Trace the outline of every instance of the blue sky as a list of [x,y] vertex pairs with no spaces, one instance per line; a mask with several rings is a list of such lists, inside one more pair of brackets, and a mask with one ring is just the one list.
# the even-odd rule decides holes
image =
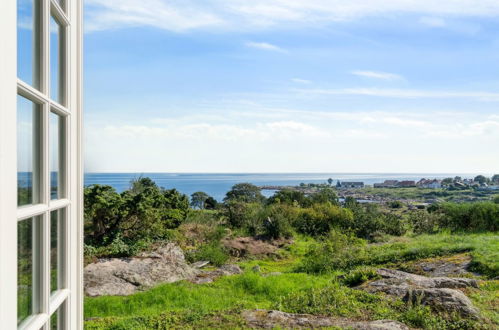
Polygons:
[[428,172],[493,173],[499,166],[499,2],[487,0],[405,0],[367,1],[353,0],[258,0],[254,1],[86,0],[85,65],[85,166],[87,171],[174,172]]

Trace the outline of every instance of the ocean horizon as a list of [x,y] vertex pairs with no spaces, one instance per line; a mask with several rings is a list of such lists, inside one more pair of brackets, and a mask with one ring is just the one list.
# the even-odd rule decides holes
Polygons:
[[[219,201],[223,200],[226,193],[234,184],[246,182],[259,186],[268,185],[298,185],[302,183],[326,183],[329,178],[333,179],[335,184],[338,181],[361,181],[368,185],[389,180],[412,180],[416,181],[422,178],[440,179],[458,176],[465,178],[472,178],[479,174],[445,173],[95,173],[89,172],[84,174],[84,186],[95,184],[110,185],[120,192],[129,188],[132,180],[142,177],[149,177],[160,186],[169,189],[175,189],[189,196],[196,191],[204,191]],[[275,192],[269,190],[262,193],[267,196],[271,195]]]

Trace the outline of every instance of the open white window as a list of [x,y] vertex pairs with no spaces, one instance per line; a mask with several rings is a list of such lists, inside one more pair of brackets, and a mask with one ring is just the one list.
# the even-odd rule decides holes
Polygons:
[[5,329],[82,329],[82,233],[81,96],[81,0],[5,0],[0,3],[0,89],[0,328]]

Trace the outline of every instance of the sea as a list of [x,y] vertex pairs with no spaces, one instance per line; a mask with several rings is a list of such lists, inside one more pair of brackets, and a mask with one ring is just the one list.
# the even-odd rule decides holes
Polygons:
[[[476,174],[439,173],[437,174],[425,173],[313,173],[193,173],[85,173],[84,180],[85,187],[93,184],[110,185],[120,192],[129,188],[132,180],[142,177],[149,177],[160,186],[169,189],[174,188],[181,192],[190,196],[194,192],[201,191],[205,192],[219,201],[223,200],[227,191],[236,183],[251,183],[258,186],[273,186],[298,185],[302,183],[326,183],[329,178],[334,179],[333,185],[338,181],[359,181],[369,185],[387,180],[412,180],[417,181],[423,178],[432,179],[441,179],[449,177],[461,176],[463,178],[473,178]],[[262,190],[263,194],[268,197],[276,191]]]

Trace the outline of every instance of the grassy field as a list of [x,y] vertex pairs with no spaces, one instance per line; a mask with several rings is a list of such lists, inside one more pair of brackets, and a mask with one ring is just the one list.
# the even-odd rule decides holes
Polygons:
[[[338,279],[338,275],[356,271],[357,267],[374,266],[404,267],[404,263],[425,258],[451,255],[466,252],[472,257],[474,270],[483,274],[482,279],[488,279],[499,275],[499,235],[491,233],[477,234],[444,234],[393,238],[386,243],[366,245],[361,255],[352,261],[353,268],[336,270],[320,274],[305,273],[297,271],[307,258],[307,252],[317,243],[313,239],[297,238],[294,244],[281,252],[282,258],[275,260],[248,260],[240,262],[245,274],[222,278],[211,284],[196,285],[186,282],[161,285],[145,292],[126,297],[108,297],[86,298],[85,307],[86,329],[155,329],[178,328],[244,328],[244,322],[239,316],[242,309],[269,308],[292,312],[302,312],[358,319],[372,319],[389,318],[401,321],[415,328],[436,329],[470,329],[479,326],[472,321],[443,318],[420,306],[408,306],[397,300],[391,300],[347,287]],[[481,283],[481,290],[469,290],[469,296],[481,310],[484,318],[483,327],[491,329],[499,325],[499,312],[498,281],[489,281]],[[282,275],[265,277],[250,270],[256,265],[260,266],[262,273],[282,271]]]

